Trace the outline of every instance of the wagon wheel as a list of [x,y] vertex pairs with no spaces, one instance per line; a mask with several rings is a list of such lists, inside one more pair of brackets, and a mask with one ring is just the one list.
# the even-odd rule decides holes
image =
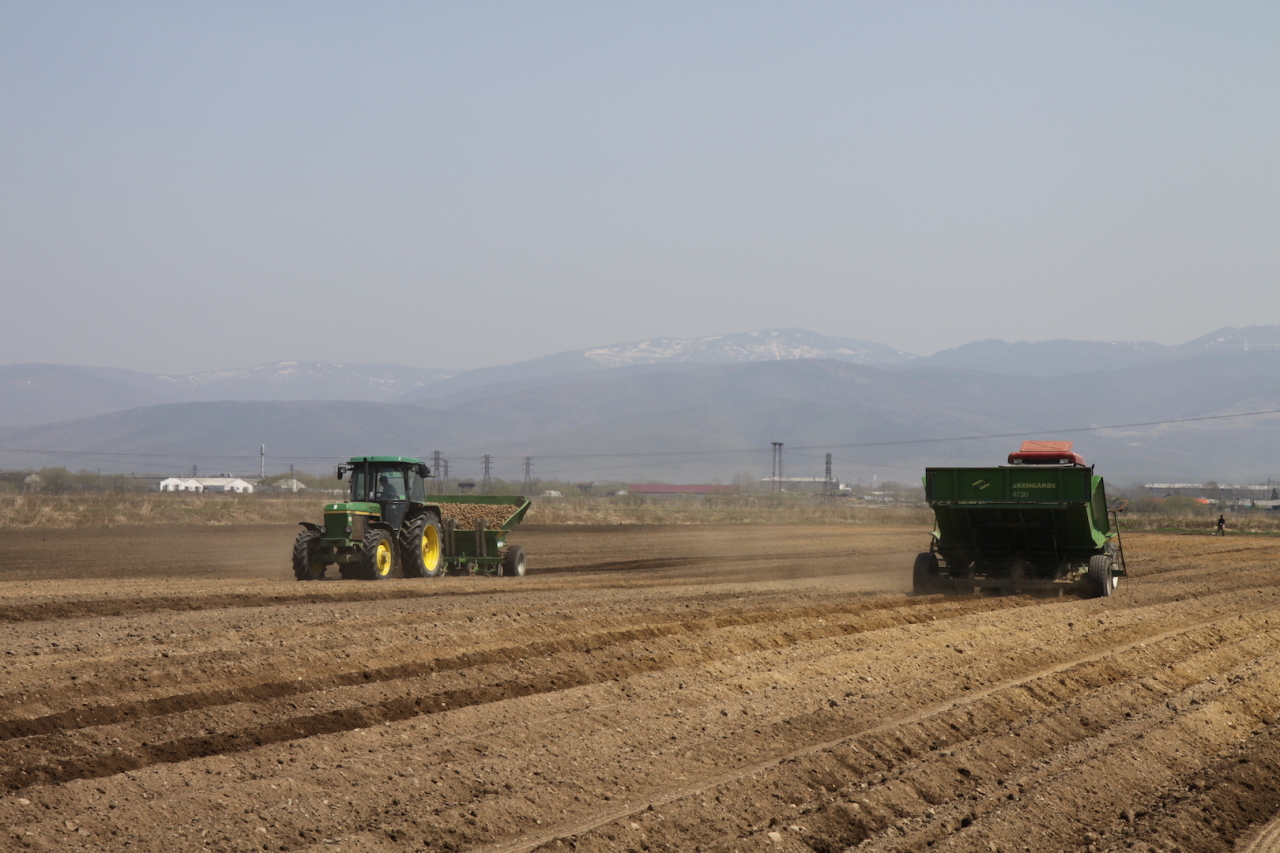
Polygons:
[[935,579],[938,568],[937,556],[929,552],[919,554],[916,558],[913,569],[913,592],[918,595],[934,594],[938,591]]
[[1089,587],[1094,597],[1109,597],[1118,584],[1118,578],[1114,577],[1111,572],[1112,560],[1108,555],[1096,555],[1090,558],[1088,570]]
[[511,545],[504,556],[501,565],[501,574],[505,577],[523,577],[526,572],[526,563],[523,548],[518,545]]

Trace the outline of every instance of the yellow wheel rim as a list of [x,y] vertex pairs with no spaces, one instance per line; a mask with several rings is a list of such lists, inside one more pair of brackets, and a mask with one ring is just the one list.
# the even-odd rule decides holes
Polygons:
[[438,569],[441,555],[441,551],[438,531],[433,524],[429,524],[425,527],[421,540],[423,565],[427,571],[434,571]]
[[390,574],[393,562],[393,556],[390,543],[384,539],[377,544],[375,555],[375,563],[377,571],[380,577],[385,577]]

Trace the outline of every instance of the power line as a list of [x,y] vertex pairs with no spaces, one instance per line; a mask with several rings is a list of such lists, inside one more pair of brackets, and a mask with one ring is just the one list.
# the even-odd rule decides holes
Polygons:
[[853,448],[914,445],[919,444],[1021,437],[1032,435],[1061,434],[1177,424],[1247,417],[1272,414],[1280,414],[1280,409],[1228,414],[1100,426],[1044,429],[1008,433],[942,438],[902,440],[806,446],[797,447],[792,450],[822,450],[830,448]]
[[[170,459],[190,459],[188,458],[247,460],[258,457],[249,454],[235,455],[180,452],[170,454],[91,451],[49,450],[9,448],[0,448],[0,452],[51,455],[111,457]],[[273,458],[298,459],[334,459],[339,457],[329,456],[300,456],[287,455]]]

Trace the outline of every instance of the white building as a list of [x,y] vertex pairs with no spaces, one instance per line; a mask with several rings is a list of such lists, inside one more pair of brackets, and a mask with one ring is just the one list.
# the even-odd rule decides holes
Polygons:
[[177,491],[202,491],[203,487],[195,480],[191,478],[182,478],[172,477],[161,481],[159,488],[160,491],[176,492]]
[[160,483],[160,491],[179,491],[233,493],[252,493],[254,489],[253,484],[240,478],[225,477],[215,478],[168,478]]
[[254,485],[243,479],[230,477],[220,477],[218,478],[197,478],[197,482],[203,487],[203,491],[208,492],[239,493],[253,493]]
[[[825,479],[821,477],[785,477],[777,478],[772,477],[759,479],[759,483],[769,489],[780,488],[784,491],[792,491],[792,487],[809,488],[821,491],[826,483]],[[834,479],[830,482],[837,493],[848,493],[852,491],[850,484]]]

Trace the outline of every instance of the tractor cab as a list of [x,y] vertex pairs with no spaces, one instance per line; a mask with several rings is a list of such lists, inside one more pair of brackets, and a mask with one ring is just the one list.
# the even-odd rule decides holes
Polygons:
[[419,460],[406,457],[374,457],[353,457],[347,464],[338,466],[338,476],[341,480],[345,474],[350,473],[349,500],[353,503],[375,503],[379,505],[381,518],[394,530],[400,529],[411,504],[426,504],[426,492],[424,478],[431,476],[428,467]]
[[1080,454],[1072,452],[1073,441],[1024,441],[1019,450],[1008,454],[1008,464],[1015,466],[1019,465],[1088,467],[1084,459]]

